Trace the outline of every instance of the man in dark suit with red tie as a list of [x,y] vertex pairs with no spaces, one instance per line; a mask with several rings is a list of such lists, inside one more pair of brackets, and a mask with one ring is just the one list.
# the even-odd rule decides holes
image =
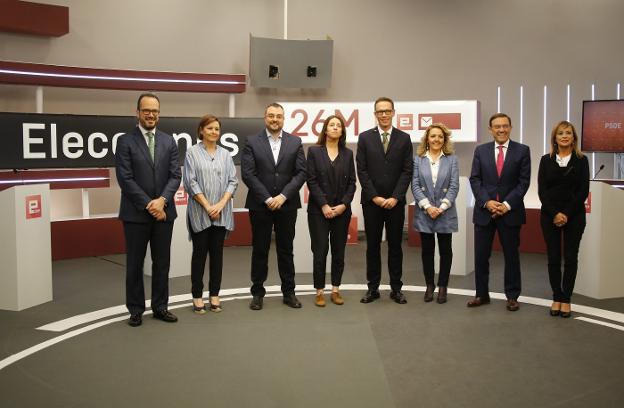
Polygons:
[[160,103],[158,97],[151,93],[144,93],[138,97],[136,113],[139,123],[134,130],[119,137],[115,153],[116,173],[121,192],[121,199],[119,217],[123,222],[126,245],[126,304],[130,314],[129,325],[134,327],[142,325],[142,315],[145,310],[145,300],[143,280],[143,267],[148,243],[150,244],[152,263],[152,290],[151,307],[153,311],[153,317],[168,322],[176,322],[178,318],[168,311],[168,285],[170,262],[170,250],[174,220],[177,216],[174,200],[174,195],[180,185],[181,175],[177,144],[173,137],[156,129],[160,112]]
[[530,151],[528,146],[509,140],[512,127],[510,117],[503,113],[496,113],[489,119],[489,130],[495,141],[480,145],[475,149],[471,171],[470,182],[475,201],[473,217],[475,250],[475,278],[476,296],[468,302],[467,307],[476,307],[490,303],[488,282],[489,278],[489,261],[495,232],[497,231],[504,255],[504,288],[507,299],[506,307],[510,312],[519,310],[518,298],[521,291],[521,275],[519,255],[520,233],[521,226],[527,221],[523,199],[529,187],[530,179]]
[[284,108],[275,102],[266,107],[264,117],[266,127],[257,134],[249,137],[241,155],[241,171],[242,179],[249,189],[246,200],[245,207],[249,209],[249,214],[252,231],[251,289],[252,299],[249,306],[251,310],[261,310],[266,291],[264,286],[268,273],[268,257],[271,241],[271,235],[274,229],[278,262],[278,270],[282,284],[283,303],[293,308],[301,308],[301,304],[295,294],[295,270],[293,256],[293,242],[295,235],[297,211],[301,206],[299,192],[306,179],[306,162],[301,139],[282,130],[284,123]]
[[378,126],[359,134],[356,159],[358,177],[362,188],[361,195],[367,245],[366,256],[368,291],[361,299],[361,303],[370,303],[381,297],[378,290],[381,279],[381,258],[380,249],[382,234],[385,225],[388,247],[388,264],[391,291],[390,298],[401,305],[407,303],[402,291],[402,267],[403,255],[401,247],[405,217],[406,193],[412,178],[413,160],[412,155],[413,151],[410,135],[392,126],[392,119],[395,113],[393,101],[389,98],[382,97],[377,99],[374,105]]

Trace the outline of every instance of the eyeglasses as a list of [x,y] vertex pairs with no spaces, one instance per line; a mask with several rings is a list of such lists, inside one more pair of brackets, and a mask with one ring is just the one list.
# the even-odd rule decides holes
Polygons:
[[140,109],[140,113],[144,115],[147,115],[152,114],[155,116],[159,115],[160,111],[157,109]]
[[395,111],[391,110],[379,110],[374,112],[377,116],[390,116]]
[[267,114],[266,117],[267,118],[271,120],[275,119],[280,120],[284,119],[284,117],[283,115]]
[[505,125],[496,125],[492,126],[492,129],[496,130],[500,130],[501,129],[506,130],[510,129],[511,126],[507,124],[503,124]]

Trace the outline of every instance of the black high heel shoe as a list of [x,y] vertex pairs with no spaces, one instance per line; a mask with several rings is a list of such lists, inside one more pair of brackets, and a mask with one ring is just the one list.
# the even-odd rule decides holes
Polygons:
[[[551,316],[555,317],[560,315],[561,311],[560,312],[561,303],[559,302],[553,302],[553,303],[550,308],[550,316]],[[555,303],[559,303],[559,309],[557,309],[553,308],[554,305],[555,307]]]
[[[571,309],[567,311],[565,311],[561,310],[559,314],[560,317],[565,318],[570,318],[572,316],[572,312]],[[568,305],[567,303],[568,307],[570,307],[569,303]]]
[[201,306],[196,306],[194,300],[193,302],[193,312],[197,314],[205,314],[206,312],[206,308],[205,304]]

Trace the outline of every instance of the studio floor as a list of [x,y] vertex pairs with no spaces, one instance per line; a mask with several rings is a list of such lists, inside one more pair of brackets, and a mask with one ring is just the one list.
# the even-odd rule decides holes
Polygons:
[[[297,294],[304,306],[297,311],[282,304],[274,253],[271,258],[267,297],[263,311],[248,310],[250,247],[226,247],[222,289],[223,312],[198,315],[191,311],[189,276],[170,279],[170,308],[179,318],[179,323],[167,324],[145,315],[142,327],[129,328],[124,305],[124,255],[53,262],[54,301],[19,312],[0,311],[0,407],[476,407],[621,407],[624,400],[624,298],[598,300],[575,295],[572,319],[549,317],[550,296],[544,255],[522,254],[523,289],[520,312],[507,312],[502,291],[502,254],[494,253],[491,263],[492,304],[471,310],[465,306],[474,289],[474,276],[451,276],[448,304],[423,303],[423,280],[419,248],[404,247],[404,292],[409,303],[400,306],[389,299],[387,287],[381,299],[369,305],[358,302],[365,289],[365,243],[347,247],[347,261],[342,290],[346,303],[342,306],[315,307],[311,273],[297,272]],[[389,281],[384,267],[383,285]],[[150,279],[145,280],[148,294]]]

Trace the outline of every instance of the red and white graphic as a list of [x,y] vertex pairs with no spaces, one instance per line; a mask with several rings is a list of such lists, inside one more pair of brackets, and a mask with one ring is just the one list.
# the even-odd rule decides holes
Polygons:
[[413,118],[413,114],[410,113],[406,114],[402,114],[402,113],[396,115],[397,123],[397,128],[403,131],[411,131],[414,129]]
[[25,196],[25,209],[26,219],[40,218],[42,215],[41,199],[41,195],[34,195],[30,196]]
[[[392,124],[397,128],[409,134],[413,143],[419,142],[427,126],[432,123],[442,122],[453,131],[452,137],[454,142],[477,142],[479,101],[473,100],[466,100],[450,101],[396,101],[395,106],[395,113]],[[303,143],[316,143],[325,119],[331,115],[338,115],[344,119],[348,143],[357,143],[360,132],[373,128],[377,125],[373,102],[329,102],[281,102],[285,112],[285,123],[284,130],[300,138]]]
[[585,204],[585,209],[586,213],[591,213],[591,192],[589,192],[588,196],[584,204]]
[[454,130],[461,129],[461,113],[424,113],[418,115],[419,130],[425,130],[429,126],[435,123],[440,123],[444,124],[448,128]]
[[348,229],[347,244],[357,244],[358,242],[358,219],[356,216],[352,216],[349,225]]
[[188,203],[188,195],[184,189],[181,185],[178,190],[176,192],[174,196],[174,200],[176,205],[187,205]]

